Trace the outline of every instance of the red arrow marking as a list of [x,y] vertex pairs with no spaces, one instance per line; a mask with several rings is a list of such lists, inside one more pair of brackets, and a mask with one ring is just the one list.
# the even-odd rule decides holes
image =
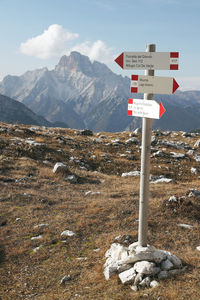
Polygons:
[[179,86],[175,79],[173,77],[173,92],[171,93],[173,93],[177,90]]
[[161,102],[160,105],[160,109],[159,118],[161,118],[161,117],[164,113],[166,111]]
[[123,70],[123,61],[124,53],[123,53],[115,59],[115,61]]

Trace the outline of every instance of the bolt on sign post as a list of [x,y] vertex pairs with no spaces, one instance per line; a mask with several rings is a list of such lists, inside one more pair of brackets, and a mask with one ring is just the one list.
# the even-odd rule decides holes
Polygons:
[[161,102],[159,103],[153,99],[153,93],[168,94],[172,94],[179,86],[174,78],[164,77],[154,77],[154,70],[178,70],[179,65],[178,64],[179,52],[156,52],[156,44],[150,44],[146,46],[146,52],[122,52],[114,61],[123,69],[128,69],[126,70],[134,69],[145,70],[145,76],[137,75],[132,75],[131,80],[131,93],[144,93],[144,99],[128,99],[128,115],[131,116],[142,117],[142,140],[141,163],[140,186],[139,220],[138,239],[139,245],[144,247],[147,246],[148,216],[149,188],[150,162],[151,141],[152,129],[152,119],[160,119],[165,110]]

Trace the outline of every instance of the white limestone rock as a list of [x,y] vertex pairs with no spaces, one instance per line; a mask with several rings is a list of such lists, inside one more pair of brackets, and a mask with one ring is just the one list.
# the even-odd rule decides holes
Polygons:
[[135,137],[132,137],[125,141],[125,144],[130,145],[130,144],[134,144],[138,145],[140,143],[139,139]]
[[33,249],[34,254],[35,253],[41,249],[42,247],[42,245],[39,246]]
[[117,263],[113,261],[113,262],[105,267],[104,272],[105,279],[108,280],[110,279],[110,277],[118,272],[118,265]]
[[185,158],[185,154],[182,153],[170,152],[172,158],[178,159],[182,159]]
[[154,268],[156,267],[155,263],[147,261],[139,261],[141,262],[136,262],[134,265],[134,269],[137,273],[150,275],[153,274],[154,274]]
[[105,255],[106,258],[111,257],[113,260],[118,261],[122,259],[126,259],[128,256],[128,249],[121,245],[122,244],[117,243],[113,243],[110,248],[109,251],[108,249]]
[[200,145],[200,139],[199,139],[195,142],[194,147],[198,147],[199,149]]
[[122,173],[121,177],[122,175],[122,177],[133,176],[140,176],[140,171],[132,171],[130,172]]
[[69,236],[70,237],[75,235],[75,233],[69,230],[66,230],[61,233],[61,237],[64,237]]
[[189,224],[184,224],[180,223],[176,225],[179,225],[177,226],[184,228],[189,229],[193,228],[193,226]]
[[173,196],[170,197],[168,201],[168,202],[172,203],[176,203],[177,201],[177,197],[173,195]]
[[31,240],[37,240],[42,239],[43,236],[41,235],[37,235],[39,236],[31,237]]
[[137,253],[144,252],[153,252],[157,249],[153,246],[148,245],[145,247],[141,246],[137,245],[135,249],[136,254]]
[[135,250],[138,245],[138,242],[133,242],[135,243],[130,244],[128,248],[130,252],[131,253],[135,253]]
[[151,288],[155,288],[159,286],[160,285],[158,281],[154,280],[150,282],[150,286]]
[[58,162],[54,165],[53,172],[54,173],[56,173],[54,174],[65,171],[66,170],[67,171],[68,170],[66,165],[62,163]]
[[147,289],[150,285],[151,281],[150,277],[145,277],[139,284],[139,286],[143,287],[147,287]]
[[200,191],[195,189],[191,189],[191,191],[188,196],[189,197],[193,197],[200,198]]
[[131,290],[134,290],[132,291],[137,292],[138,291],[138,287],[136,285],[132,285],[131,287],[130,285]]
[[136,277],[136,273],[134,267],[132,267],[132,268],[119,274],[119,277],[122,283],[125,284],[130,284],[134,282]]
[[193,167],[190,169],[190,170],[192,174],[193,174],[197,175],[198,173],[197,169]]

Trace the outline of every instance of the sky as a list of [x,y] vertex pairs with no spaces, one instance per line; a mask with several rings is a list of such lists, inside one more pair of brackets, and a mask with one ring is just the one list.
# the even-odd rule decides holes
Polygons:
[[21,75],[27,71],[45,67],[51,70],[55,67],[62,55],[69,55],[71,51],[77,51],[88,56],[92,61],[96,60],[105,63],[113,72],[126,76],[133,74],[144,74],[144,72],[135,70],[131,71],[123,70],[113,60],[124,51],[136,52],[145,51],[147,44],[156,44],[156,52],[179,52],[179,71],[155,71],[155,75],[173,77],[178,81],[181,90],[200,90],[200,40],[199,36],[200,26],[200,0],[194,0],[78,0],[0,0],[0,81],[7,75]]

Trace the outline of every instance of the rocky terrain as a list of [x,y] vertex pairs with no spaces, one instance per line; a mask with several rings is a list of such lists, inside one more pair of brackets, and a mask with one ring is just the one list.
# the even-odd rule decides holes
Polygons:
[[[96,132],[101,131],[116,132],[126,130],[131,130],[141,126],[141,118],[130,117],[127,112],[128,98],[143,98],[143,95],[133,94],[130,93],[130,78],[115,74],[104,64],[96,61],[91,62],[88,57],[77,52],[73,52],[68,56],[63,56],[53,70],[49,70],[45,67],[37,70],[29,71],[20,76],[14,76],[10,75],[6,76],[0,84],[0,93],[18,101],[24,104],[35,113],[42,116],[51,122],[62,122],[68,125],[64,126],[79,129],[88,128]],[[161,120],[154,120],[153,125],[153,129],[172,130],[180,130],[189,131],[200,127],[199,119],[200,109],[200,91],[191,91],[181,92],[179,89],[174,95],[155,95],[155,99],[162,101],[166,111]],[[176,76],[172,72],[170,76]],[[126,70],[123,75],[127,75]]]
[[[114,133],[94,133],[89,130],[78,130],[0,123],[0,227],[1,231],[0,244],[0,299],[155,299],[200,299],[199,277],[200,265],[199,259],[200,241],[200,191],[199,187],[200,175],[200,135],[196,133],[154,130],[152,138],[148,242],[154,250],[159,249],[166,251],[159,262],[160,275],[156,277],[154,273],[158,263],[158,258],[145,266],[135,261],[138,249],[136,247],[138,227],[139,185],[141,138],[140,130]],[[114,243],[118,249],[129,250],[132,254],[128,258],[131,265],[129,271],[133,277],[130,281],[124,282],[124,275],[119,269],[111,274],[109,269],[105,274],[105,267],[109,265],[107,259],[113,255],[110,249]],[[130,289],[130,284],[149,268],[153,269],[149,279],[143,276],[136,285],[137,289]],[[181,260],[181,272],[174,274],[173,269],[178,265],[172,262],[176,256]],[[122,258],[119,250],[115,261]],[[148,287],[149,280],[158,282]],[[140,284],[145,280],[145,285]]]

